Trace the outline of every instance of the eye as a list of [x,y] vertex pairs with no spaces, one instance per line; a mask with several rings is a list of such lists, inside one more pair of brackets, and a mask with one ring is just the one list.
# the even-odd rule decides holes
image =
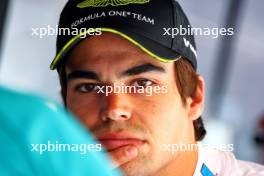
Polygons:
[[79,92],[84,93],[88,93],[93,91],[97,91],[99,86],[95,84],[87,83],[85,84],[83,84],[76,86],[76,90]]
[[155,84],[154,82],[148,79],[139,79],[135,81],[134,80],[133,86],[140,87],[144,87],[145,88],[150,86],[154,86],[152,85]]

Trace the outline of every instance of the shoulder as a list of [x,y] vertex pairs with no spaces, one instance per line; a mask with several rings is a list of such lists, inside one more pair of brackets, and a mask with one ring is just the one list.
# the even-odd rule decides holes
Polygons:
[[24,124],[32,120],[36,119],[36,117],[40,118],[44,118],[46,120],[50,119],[59,114],[64,117],[66,114],[64,107],[53,101],[39,96],[23,93],[18,92],[1,87],[0,88],[0,115],[1,113],[0,119],[1,121],[5,121],[7,123],[4,125],[8,125],[8,123],[12,123],[13,125],[17,123],[22,123]]
[[[68,111],[61,105],[52,100],[42,97],[34,95],[23,93],[18,92],[0,87],[0,118],[1,122],[0,127],[2,131],[8,133],[12,132],[12,136],[20,136],[25,140],[25,137],[22,137],[23,136],[31,137],[34,131],[34,137],[39,136],[38,134],[58,134],[62,135],[67,132],[74,131],[83,131],[84,134],[84,130],[79,130],[82,129],[82,125],[76,121]],[[68,129],[65,133],[64,129]],[[55,130],[58,133],[54,133]]]
[[228,176],[236,176],[240,175],[247,176],[264,176],[264,166],[255,163],[238,160],[232,152],[223,151],[209,148],[207,147],[201,147],[200,152],[201,159],[203,163],[205,163],[212,171],[215,175]]
[[[0,153],[0,175],[12,173],[16,175],[73,175],[72,173],[79,175],[117,175],[117,172],[111,171],[111,165],[107,158],[101,150],[95,150],[98,145],[91,134],[70,114],[61,106],[50,100],[38,96],[15,92],[0,87],[0,139],[0,144],[1,148]],[[91,150],[89,146],[95,146]],[[68,168],[63,166],[72,166]]]
[[1,111],[3,112],[7,111],[8,113],[6,114],[12,114],[12,112],[17,111],[21,112],[23,114],[24,112],[27,113],[31,112],[30,113],[34,112],[35,109],[43,109],[52,110],[50,105],[51,103],[52,102],[44,98],[35,95],[25,94],[27,93],[22,93],[11,90],[1,87],[0,88],[0,96],[1,100],[0,103]]

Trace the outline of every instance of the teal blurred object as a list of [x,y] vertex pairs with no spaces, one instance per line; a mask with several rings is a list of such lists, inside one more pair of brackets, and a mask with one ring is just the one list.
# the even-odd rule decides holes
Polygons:
[[[48,143],[52,143],[54,148],[58,142],[58,144],[69,144],[77,146],[82,146],[90,144],[98,145],[90,134],[83,126],[60,106],[46,99],[14,92],[1,87],[0,88],[0,175],[3,176],[34,176],[54,176],[52,175],[61,176],[114,176],[121,175],[119,171],[115,170],[111,170],[111,166],[107,156],[104,155],[103,151],[89,151],[84,152],[83,148],[74,148],[81,150],[79,151],[65,151],[61,152],[55,151],[44,152],[41,154],[34,149],[34,152],[32,145],[40,144],[46,144],[46,149],[48,144]],[[41,150],[39,146],[37,150]],[[51,146],[49,150],[53,150]],[[41,148],[45,149],[44,145]]]

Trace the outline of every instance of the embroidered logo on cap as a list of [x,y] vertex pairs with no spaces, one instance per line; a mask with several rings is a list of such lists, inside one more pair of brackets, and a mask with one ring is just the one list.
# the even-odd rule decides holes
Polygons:
[[77,5],[78,8],[96,7],[105,7],[109,5],[116,6],[126,5],[131,4],[144,4],[149,2],[151,0],[86,0],[82,2]]

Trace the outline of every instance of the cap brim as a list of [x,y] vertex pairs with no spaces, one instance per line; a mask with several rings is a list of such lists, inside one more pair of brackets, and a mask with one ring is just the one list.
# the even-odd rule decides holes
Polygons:
[[[128,32],[127,30],[120,29],[104,28],[100,28],[102,32],[108,32],[116,34],[126,39],[132,43],[137,46],[145,52],[156,59],[162,62],[171,62],[175,61],[180,58],[180,54],[177,53],[166,47],[161,45],[154,41],[138,34],[132,32]],[[87,29],[87,31],[76,36],[69,41],[58,53],[55,58],[52,62],[50,66],[51,71],[52,70],[56,69],[59,64],[67,53],[75,46],[81,41],[89,36],[90,35],[87,35],[88,31]],[[82,37],[85,36],[87,37]]]

